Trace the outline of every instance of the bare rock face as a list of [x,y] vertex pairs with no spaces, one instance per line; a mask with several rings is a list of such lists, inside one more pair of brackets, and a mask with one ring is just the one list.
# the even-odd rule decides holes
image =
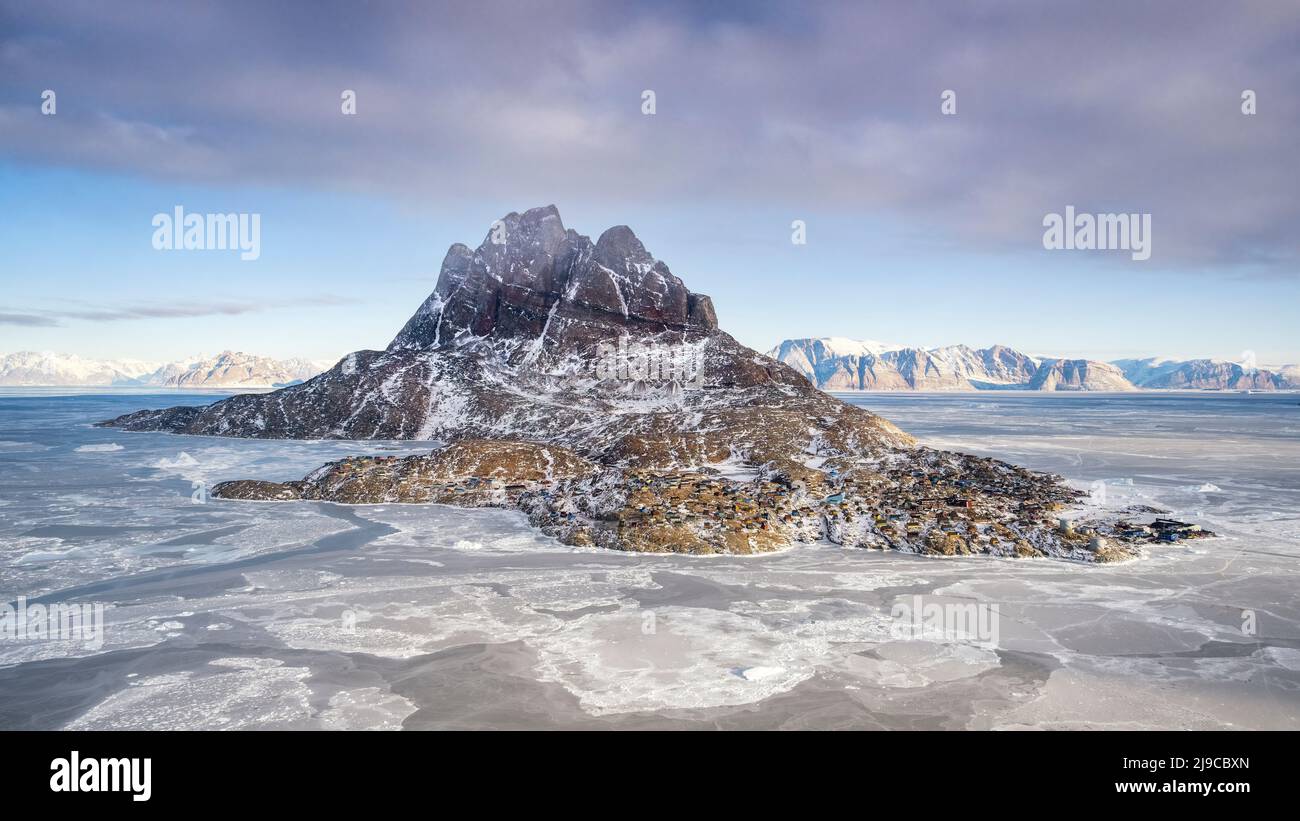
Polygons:
[[1030,388],[1038,390],[1113,391],[1130,391],[1136,389],[1128,381],[1118,367],[1107,363],[1077,359],[1069,360],[1059,359],[1045,361],[1035,374],[1030,383]]
[[508,215],[497,223],[476,251],[457,244],[448,251],[436,289],[387,348],[426,350],[475,338],[531,340],[537,347],[518,347],[516,354],[534,356],[607,336],[612,327],[640,336],[672,331],[691,337],[718,329],[709,298],[691,294],[682,281],[649,254],[634,233],[624,225],[606,230],[594,245],[588,238],[564,228],[554,205]]
[[[354,457],[325,465],[299,481],[280,483],[246,479],[220,483],[212,491],[216,498],[265,501],[320,500],[348,503],[437,503],[518,508],[540,529],[570,544],[653,552],[754,553],[827,538],[840,544],[936,554],[1049,555],[1097,561],[1097,554],[1053,529],[1052,513],[1079,496],[1056,479],[994,461],[922,448],[889,421],[816,390],[797,370],[742,346],[719,328],[711,299],[692,292],[623,225],[607,230],[595,242],[564,227],[554,206],[506,215],[475,250],[458,244],[449,249],[434,290],[384,350],[352,352],[320,377],[272,393],[236,396],[209,406],[142,411],[100,424],[125,429],[254,438],[412,439],[439,443],[428,455]],[[1016,362],[995,352],[993,358],[1014,369]]]
[[[238,396],[204,407],[135,412],[103,424],[124,429],[260,438],[380,438],[452,440],[467,437],[509,436],[608,445],[630,419],[611,410],[634,399],[639,408],[677,413],[710,407],[778,404],[811,393],[796,372],[745,348],[719,329],[710,299],[692,292],[624,226],[608,229],[596,243],[564,227],[554,206],[506,215],[475,251],[456,244],[449,250],[434,291],[383,351],[357,351],[309,382],[271,393]],[[611,378],[601,370],[619,340],[629,340],[692,367],[691,374],[657,372],[652,379]],[[895,445],[909,439],[883,420],[879,427]],[[703,389],[682,392],[684,381]]]

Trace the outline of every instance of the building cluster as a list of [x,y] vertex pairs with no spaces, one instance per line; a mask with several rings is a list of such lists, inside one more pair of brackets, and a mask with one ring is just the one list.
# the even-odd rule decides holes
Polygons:
[[1199,525],[1166,518],[1157,518],[1149,524],[1140,524],[1124,520],[1108,525],[1099,525],[1082,528],[1083,532],[1105,537],[1119,538],[1132,543],[1171,543],[1215,536],[1213,532],[1203,528]]

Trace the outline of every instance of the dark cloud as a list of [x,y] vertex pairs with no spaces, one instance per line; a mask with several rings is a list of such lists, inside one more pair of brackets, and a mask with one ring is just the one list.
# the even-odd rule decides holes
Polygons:
[[[1300,253],[1300,166],[1293,157],[1300,126],[1300,4],[1293,2],[982,2],[622,4],[594,2],[411,3],[24,4],[0,13],[0,153],[24,161],[116,170],[180,180],[293,184],[376,191],[414,199],[453,202],[469,197],[519,202],[687,203],[723,207],[738,203],[891,216],[973,248],[1036,248],[1044,213],[1064,210],[1149,212],[1153,215],[1154,263],[1195,269],[1240,266],[1293,272]],[[60,93],[57,118],[39,116],[39,92],[48,87]],[[357,117],[341,116],[339,94],[346,87],[359,95]],[[1258,94],[1258,115],[1242,116],[1239,96],[1247,87]],[[958,115],[939,115],[940,92],[957,91]],[[640,114],[642,89],[656,91],[658,114]]]

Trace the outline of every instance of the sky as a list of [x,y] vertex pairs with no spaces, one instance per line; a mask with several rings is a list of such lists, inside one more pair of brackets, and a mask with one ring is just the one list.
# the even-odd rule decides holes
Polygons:
[[[626,225],[694,291],[712,295],[722,328],[761,351],[788,337],[843,336],[922,346],[1006,344],[1031,354],[1107,359],[1148,355],[1300,363],[1300,2],[1131,2],[630,3],[608,2],[0,3],[0,353],[44,349],[90,357],[168,360],[228,349],[278,357],[335,359],[354,349],[383,348],[434,286],[444,252],[454,241],[476,246],[503,214],[554,203],[567,226],[594,237],[612,225]],[[1141,262],[1125,251],[1045,250],[1043,218],[1065,211],[1150,214],[1152,257]],[[155,250],[153,217],[180,206],[188,213],[257,213],[262,236],[257,260],[226,250]],[[792,242],[794,220],[806,225],[806,245]],[[342,113],[343,91],[355,92],[355,114]],[[1255,114],[1242,113],[1244,90],[1254,91]],[[54,91],[55,113],[43,113],[44,91]],[[944,91],[954,92],[955,113],[943,113]],[[644,91],[654,91],[655,113],[644,113]]]

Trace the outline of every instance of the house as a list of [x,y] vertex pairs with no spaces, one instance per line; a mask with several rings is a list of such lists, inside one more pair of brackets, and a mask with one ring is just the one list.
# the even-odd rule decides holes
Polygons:
[[1197,525],[1192,524],[1170,519],[1156,519],[1149,527],[1158,532],[1164,532],[1187,533],[1199,531],[1202,529]]

